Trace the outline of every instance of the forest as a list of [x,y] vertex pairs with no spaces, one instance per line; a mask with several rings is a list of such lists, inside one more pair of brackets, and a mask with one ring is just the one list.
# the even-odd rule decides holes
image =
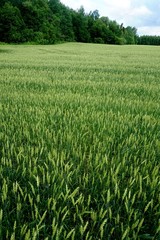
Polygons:
[[136,28],[131,26],[124,27],[123,23],[119,24],[115,20],[111,20],[106,16],[100,17],[99,11],[95,10],[87,13],[82,5],[78,10],[74,10],[64,5],[58,0],[0,0],[0,42],[11,43],[25,43],[52,44],[62,42],[78,42],[93,43],[116,44],[122,45],[125,44],[160,45],[160,37],[156,36],[138,36]]

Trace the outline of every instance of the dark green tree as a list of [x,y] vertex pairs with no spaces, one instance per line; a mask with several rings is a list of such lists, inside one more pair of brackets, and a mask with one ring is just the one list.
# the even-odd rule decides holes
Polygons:
[[24,21],[26,25],[26,28],[24,32],[24,38],[28,41],[34,41],[40,43],[54,43],[59,40],[60,34],[59,28],[60,22],[60,21],[56,14],[53,14],[52,10],[50,8],[47,0],[37,0],[29,1],[27,0],[22,3],[21,11],[24,17]]
[[97,9],[92,12],[90,14],[94,20],[95,20],[99,19],[100,15],[98,10]]
[[124,36],[126,40],[126,43],[129,44],[136,44],[137,42],[137,29],[135,27],[127,26],[124,31]]
[[106,41],[106,26],[103,21],[100,20],[102,19],[96,19],[93,24],[92,28],[91,29],[91,36],[93,40],[93,42],[98,43],[105,43]]
[[88,19],[86,13],[85,15],[85,11],[83,7],[79,7],[81,8],[76,12],[77,11],[72,11],[72,17],[73,27],[75,38],[76,41],[81,42],[90,42],[90,34],[88,30]]
[[98,43],[119,44],[136,44],[137,42],[143,44],[159,44],[159,38],[151,38],[147,37],[139,38],[137,36],[136,28],[129,26],[125,28],[122,23],[120,26],[116,21],[112,21],[107,17],[100,17],[98,10],[93,11],[88,14],[85,13],[85,9],[81,7],[76,11],[67,7],[58,0],[0,0],[0,41],[11,42],[35,42],[43,44],[55,43],[61,41],[67,41],[90,42]]
[[62,5],[59,0],[48,0],[48,3],[51,10],[53,14],[59,14],[61,11],[61,7]]
[[160,36],[152,36],[145,35],[137,37],[137,40],[138,44],[143,45],[152,45],[159,46],[160,44]]
[[74,41],[75,39],[75,35],[73,29],[72,15],[71,10],[63,5],[62,4],[61,9],[60,22],[61,38],[62,41]]
[[21,42],[22,40],[22,32],[25,27],[25,26],[21,13],[18,8],[12,5],[11,3],[7,2],[0,8],[0,41],[5,42],[9,42],[7,43],[14,42]]

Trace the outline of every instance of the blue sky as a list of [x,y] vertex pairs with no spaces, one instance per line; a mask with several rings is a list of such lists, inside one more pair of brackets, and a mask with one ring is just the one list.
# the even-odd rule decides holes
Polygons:
[[86,12],[89,13],[90,11],[99,10],[100,16],[107,16],[112,20],[116,20],[119,24],[124,23],[124,26],[132,26],[137,28],[139,36],[140,35],[160,35],[160,0],[62,0],[60,1],[71,8],[76,9],[77,9],[81,6],[83,6]]

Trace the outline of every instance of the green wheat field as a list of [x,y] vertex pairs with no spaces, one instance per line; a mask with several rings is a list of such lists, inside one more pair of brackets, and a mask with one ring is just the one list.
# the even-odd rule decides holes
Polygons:
[[160,167],[160,47],[140,46],[120,46],[73,43],[67,43],[58,45],[47,46],[35,45],[0,45],[0,240],[134,240],[149,239],[156,240],[160,239],[160,179],[159,175]]

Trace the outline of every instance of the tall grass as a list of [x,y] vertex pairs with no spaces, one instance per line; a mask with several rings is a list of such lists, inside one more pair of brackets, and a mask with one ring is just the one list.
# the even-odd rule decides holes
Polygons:
[[160,83],[159,77],[160,71],[160,54],[159,47],[125,46],[114,46],[71,43],[53,46],[17,46],[12,45],[0,46],[0,172],[0,239],[48,240],[53,239],[57,240],[68,239],[75,240],[79,239],[90,240],[110,240],[149,239],[158,240],[160,236],[159,218],[160,200],[159,162],[160,156]]

